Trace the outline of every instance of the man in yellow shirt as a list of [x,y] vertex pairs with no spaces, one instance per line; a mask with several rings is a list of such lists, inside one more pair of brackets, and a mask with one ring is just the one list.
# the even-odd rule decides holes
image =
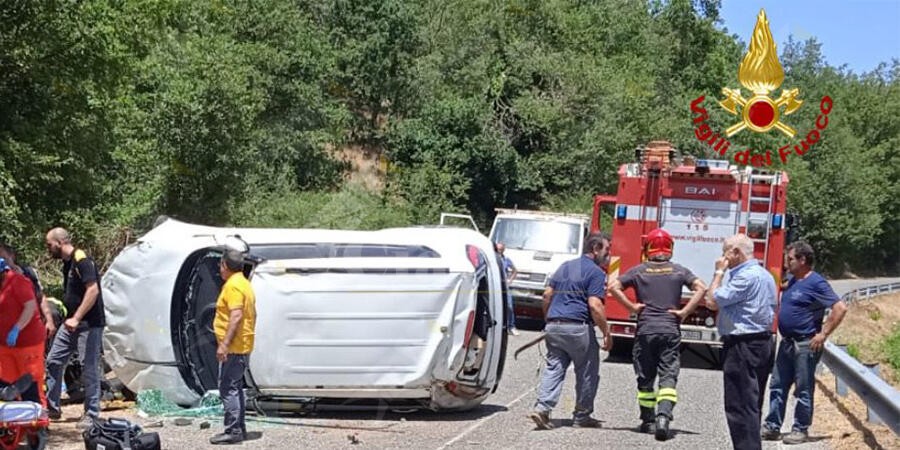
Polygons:
[[244,254],[234,250],[227,250],[220,261],[219,272],[224,281],[216,306],[216,313],[213,325],[218,345],[216,355],[220,365],[219,393],[224,406],[224,432],[209,438],[212,445],[241,443],[246,437],[245,412],[246,408],[243,390],[244,374],[248,365],[248,360],[254,344],[256,314],[255,297],[250,283],[242,272],[244,264]]

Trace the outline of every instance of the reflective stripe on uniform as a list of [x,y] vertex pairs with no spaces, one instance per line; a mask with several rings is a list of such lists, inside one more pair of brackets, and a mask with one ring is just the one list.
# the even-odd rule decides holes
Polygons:
[[652,391],[651,392],[647,392],[637,391],[637,397],[639,405],[643,407],[654,407],[657,401],[657,397],[656,393]]
[[676,389],[672,388],[660,388],[656,399],[657,403],[659,402],[667,400],[677,404],[677,393]]

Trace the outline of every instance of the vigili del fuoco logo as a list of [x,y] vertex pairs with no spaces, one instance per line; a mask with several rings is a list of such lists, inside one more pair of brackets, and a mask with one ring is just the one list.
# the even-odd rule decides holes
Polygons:
[[[765,11],[761,10],[757,18],[748,52],[739,66],[738,79],[741,85],[752,93],[748,99],[744,97],[740,89],[722,88],[723,99],[718,102],[723,109],[738,119],[736,123],[727,128],[723,135],[711,129],[707,122],[709,116],[707,111],[702,105],[705,99],[704,94],[693,100],[690,105],[693,115],[695,137],[721,156],[725,156],[731,145],[729,138],[745,130],[765,134],[775,129],[789,138],[794,138],[798,133],[787,121],[787,117],[798,110],[805,103],[800,97],[799,89],[795,87],[782,89],[777,100],[770,95],[780,87],[784,80],[784,71],[778,60],[776,46],[770,31]],[[779,148],[777,157],[785,164],[790,154],[804,155],[819,141],[828,124],[828,117],[833,105],[832,99],[826,94],[819,103],[820,113],[811,129],[799,142],[793,141]],[[772,166],[772,151],[758,152],[748,149],[734,153],[734,161],[739,164],[757,166]]]

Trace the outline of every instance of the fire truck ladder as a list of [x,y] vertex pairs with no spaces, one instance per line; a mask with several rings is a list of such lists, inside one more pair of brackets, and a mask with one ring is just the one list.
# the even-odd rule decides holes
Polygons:
[[[750,219],[752,212],[752,203],[765,204],[767,211],[766,216],[765,235],[762,239],[752,238],[754,242],[762,243],[764,247],[763,254],[764,262],[768,257],[768,252],[769,236],[776,191],[776,187],[780,185],[781,179],[780,172],[772,173],[755,173],[751,172],[749,179],[749,197],[746,226],[749,232]],[[768,197],[754,196],[753,187],[757,184],[767,184],[770,188]]]

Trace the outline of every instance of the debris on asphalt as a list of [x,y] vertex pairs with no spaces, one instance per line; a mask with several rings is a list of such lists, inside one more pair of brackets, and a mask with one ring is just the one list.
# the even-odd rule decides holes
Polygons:
[[221,400],[216,392],[212,391],[207,392],[199,401],[196,407],[188,408],[184,408],[166,398],[163,394],[161,390],[151,389],[140,391],[137,396],[137,407],[139,411],[139,416],[144,417],[152,417],[156,416],[169,417],[177,416],[182,417],[220,417],[224,415],[224,412]]

